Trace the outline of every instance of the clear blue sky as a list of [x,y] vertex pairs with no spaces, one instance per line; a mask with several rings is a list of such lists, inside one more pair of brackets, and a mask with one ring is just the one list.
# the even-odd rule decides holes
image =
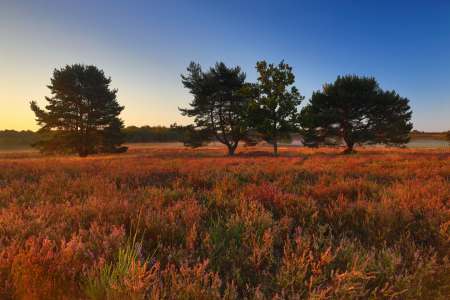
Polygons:
[[35,99],[42,108],[47,104],[43,96],[50,95],[48,88],[54,69],[75,63],[94,64],[112,78],[111,86],[118,89],[118,102],[126,107],[121,116],[127,126],[189,124],[192,120],[179,114],[178,107],[187,107],[192,98],[181,82],[180,73],[187,74],[186,69],[190,61],[200,63],[204,70],[222,60],[229,68],[238,65],[245,71],[249,82],[255,82],[257,77],[255,66],[258,60],[277,64],[283,59],[291,66],[296,77],[296,85],[307,102],[313,91],[321,89],[324,83],[334,82],[338,75],[352,74],[375,77],[383,90],[392,90],[409,99],[413,112],[412,121],[415,129],[423,131],[442,131],[450,129],[450,98],[448,90],[450,86],[450,1],[212,1],[97,1],[93,0],[64,1],[31,1],[1,0],[0,5],[0,129],[38,129],[28,103]]

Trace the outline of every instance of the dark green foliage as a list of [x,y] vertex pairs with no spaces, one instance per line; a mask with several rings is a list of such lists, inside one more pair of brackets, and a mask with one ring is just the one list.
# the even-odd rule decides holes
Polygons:
[[193,149],[206,146],[210,140],[210,131],[208,128],[204,128],[196,129],[194,125],[189,125],[185,126],[181,125],[177,125],[176,123],[170,125],[170,129],[178,133],[181,137],[179,141],[183,142],[185,147],[193,148]]
[[125,142],[125,133],[121,132],[123,128],[123,122],[118,116],[124,108],[119,105],[116,99],[117,89],[109,90],[111,79],[105,77],[104,73],[95,66],[85,66],[80,63],[60,69],[55,69],[51,81],[51,85],[47,86],[51,91],[53,98],[45,97],[49,103],[46,107],[47,111],[40,109],[34,100],[30,103],[31,107],[37,118],[38,125],[42,126],[37,133],[50,135],[49,139],[36,141],[32,146],[47,154],[72,154],[76,153],[81,157],[85,157],[90,154],[101,153],[123,153],[128,149],[120,145]]
[[204,146],[213,138],[228,147],[229,155],[233,154],[238,145],[239,141],[243,141],[249,145],[254,145],[256,141],[245,127],[241,125],[243,118],[241,112],[241,108],[246,106],[248,99],[235,94],[244,85],[246,74],[241,71],[240,67],[232,68],[227,68],[223,62],[217,63],[214,68],[210,68],[208,72],[203,72],[200,65],[193,62],[192,61],[187,69],[189,73],[188,77],[181,75],[184,87],[189,89],[191,94],[194,96],[194,100],[190,103],[191,109],[180,109],[183,116],[195,117],[195,128],[191,128],[187,130],[186,135],[185,145],[194,148]]
[[409,100],[401,97],[393,91],[383,91],[373,77],[361,77],[348,75],[342,77],[338,76],[334,84],[325,84],[322,91],[313,92],[310,102],[302,111],[302,134],[304,138],[303,143],[309,147],[317,147],[322,145],[338,147],[344,141],[346,145],[345,153],[351,153],[355,144],[381,144],[403,147],[410,139],[409,134],[413,126],[410,122],[412,111],[410,111]]
[[[287,144],[291,144],[293,140],[292,135],[289,133],[291,132],[286,132],[282,133],[279,133],[276,142],[277,140],[277,144],[280,143]],[[273,137],[273,135],[256,132],[255,134],[260,140],[264,141],[269,144],[272,145],[274,144]]]
[[299,121],[299,115],[297,112],[297,107],[304,98],[299,92],[295,86],[291,87],[290,92],[287,87],[293,84],[295,77],[292,73],[292,68],[288,64],[284,64],[284,60],[276,67],[272,64],[267,65],[266,61],[257,62],[256,68],[260,75],[257,84],[247,84],[237,93],[251,100],[245,110],[246,116],[245,125],[254,129],[266,140],[271,139],[274,145],[274,152],[277,157],[277,142],[281,139],[285,139],[289,140],[289,132],[293,132],[297,130],[297,125]]
[[40,138],[40,136],[37,132],[29,131],[31,130],[23,131],[8,130],[0,131],[0,148],[24,148],[29,147],[30,142],[34,142]]
[[174,142],[183,141],[184,137],[184,130],[180,131],[172,127],[174,125],[171,125],[170,128],[163,126],[141,126],[143,127],[130,126],[122,130],[122,132],[126,133],[126,142],[131,143],[138,143],[161,142]]
[[[208,128],[194,129],[196,128],[190,128],[185,131],[184,140],[183,139],[184,146],[189,147],[194,149],[197,148],[207,146],[207,145],[210,140],[210,129]],[[230,156],[234,151],[233,149],[231,154],[230,152]]]

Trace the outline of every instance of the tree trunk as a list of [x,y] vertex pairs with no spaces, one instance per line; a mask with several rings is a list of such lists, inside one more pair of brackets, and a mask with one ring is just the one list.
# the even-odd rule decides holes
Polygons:
[[89,152],[88,151],[85,151],[77,153],[79,154],[79,157],[84,158],[86,158],[89,154]]
[[275,133],[274,135],[274,141],[273,139],[274,143],[274,153],[275,157],[278,157],[277,152],[277,138]]
[[276,128],[277,120],[277,116],[275,111],[273,111],[273,117],[274,121],[273,125],[273,129],[274,135],[273,133],[274,149],[274,156],[277,157],[278,157],[277,150],[277,126]]
[[234,155],[235,150],[237,147],[237,142],[234,146],[228,145],[227,145],[229,153],[230,156]]
[[342,153],[343,154],[351,154],[353,150],[353,147],[355,143],[353,142],[344,141],[346,142],[346,147]]
[[79,147],[78,152],[79,157],[84,158],[88,156],[89,155],[89,151],[86,149],[83,148],[85,147]]

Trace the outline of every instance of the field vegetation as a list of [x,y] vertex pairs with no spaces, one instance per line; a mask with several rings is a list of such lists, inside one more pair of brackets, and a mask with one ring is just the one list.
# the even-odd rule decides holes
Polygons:
[[[126,135],[126,146],[134,148],[136,144],[144,148],[153,148],[156,143],[166,145],[173,148],[175,144],[168,144],[183,141],[185,137],[184,131],[176,130],[172,128],[161,126],[143,126],[139,128],[135,126],[130,126],[122,130]],[[31,150],[30,143],[38,140],[40,136],[37,132],[30,131],[0,130],[0,152],[9,152],[13,150]],[[420,132],[415,130],[410,133],[411,141],[405,146],[415,148],[437,148],[448,147],[448,142],[446,139],[447,132],[441,132],[436,133],[428,132]],[[290,146],[302,146],[302,136],[299,134],[292,134],[292,138],[293,142]],[[222,146],[219,142],[215,141],[215,146]],[[269,147],[264,142],[260,146]],[[212,142],[208,145],[213,146]],[[177,144],[178,147],[183,144]],[[282,147],[287,145],[281,145]]]
[[226,157],[225,148],[199,150],[134,148],[121,155],[98,155],[83,159],[70,157],[42,157],[0,156],[0,299],[9,299],[448,299],[450,292],[450,157],[448,153],[410,153],[404,150],[358,150],[358,154],[349,156],[337,155],[338,150],[326,149],[313,150],[288,148],[275,158],[267,151],[238,149],[234,157]]
[[29,130],[25,131],[5,130],[0,130],[0,150],[5,149],[30,149],[30,143],[35,141],[39,139],[40,135],[36,132],[31,131]]
[[439,140],[447,140],[447,136],[448,132],[422,132],[415,130],[414,130],[408,134],[410,135],[412,140],[417,139]]

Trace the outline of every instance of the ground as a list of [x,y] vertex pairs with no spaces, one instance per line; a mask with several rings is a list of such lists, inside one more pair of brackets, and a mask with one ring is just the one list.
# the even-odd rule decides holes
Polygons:
[[444,151],[427,153],[393,149],[359,149],[357,155],[339,156],[340,150],[323,148],[313,150],[300,147],[281,147],[280,158],[274,158],[270,148],[238,149],[235,157],[228,157],[223,146],[194,150],[177,147],[147,149],[134,144],[126,154],[79,157],[45,157],[32,153],[11,153],[0,156],[0,299],[139,299],[145,296],[149,299],[448,299],[450,295],[450,153]]

